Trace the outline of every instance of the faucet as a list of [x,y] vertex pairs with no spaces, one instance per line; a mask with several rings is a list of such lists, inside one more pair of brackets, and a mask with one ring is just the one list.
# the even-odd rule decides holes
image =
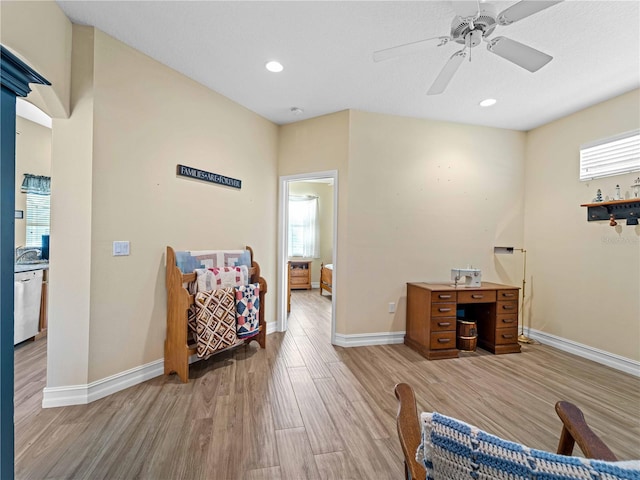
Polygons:
[[39,250],[35,248],[31,248],[33,249],[29,249],[25,250],[16,257],[15,262],[17,264],[21,263],[21,260],[25,257],[36,257],[34,258],[26,258],[26,260],[38,260],[38,258],[40,254],[40,250]]

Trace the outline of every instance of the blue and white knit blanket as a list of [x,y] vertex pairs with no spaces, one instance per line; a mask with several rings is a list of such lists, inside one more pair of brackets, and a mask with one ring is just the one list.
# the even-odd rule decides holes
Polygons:
[[428,480],[507,480],[533,479],[538,480],[640,480],[640,461],[608,462],[587,459],[580,457],[568,456],[532,449],[520,444],[502,439],[458,420],[434,412],[421,414],[422,434],[422,442],[417,451],[416,460],[425,466]]

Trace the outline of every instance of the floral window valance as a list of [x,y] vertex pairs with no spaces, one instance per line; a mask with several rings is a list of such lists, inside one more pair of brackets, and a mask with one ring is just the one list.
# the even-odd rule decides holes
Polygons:
[[21,188],[21,192],[26,193],[30,193],[42,195],[50,195],[50,191],[51,177],[45,176],[41,176],[30,174],[24,174],[24,179]]

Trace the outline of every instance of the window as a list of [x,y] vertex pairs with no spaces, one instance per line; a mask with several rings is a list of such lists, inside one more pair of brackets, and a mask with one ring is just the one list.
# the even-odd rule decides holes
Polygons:
[[615,175],[640,171],[640,130],[636,130],[586,144],[580,146],[580,180],[583,181]]
[[42,235],[48,235],[50,232],[50,195],[44,195],[32,193],[27,193],[26,202],[26,247],[33,247],[42,248]]
[[318,198],[311,196],[289,196],[288,254],[290,257],[319,258],[319,230],[318,207]]

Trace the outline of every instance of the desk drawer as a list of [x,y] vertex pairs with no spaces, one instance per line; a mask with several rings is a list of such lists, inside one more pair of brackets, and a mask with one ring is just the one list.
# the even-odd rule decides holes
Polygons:
[[503,314],[517,314],[518,310],[518,300],[512,301],[498,301],[497,304],[496,312],[498,315]]
[[442,332],[432,333],[431,336],[430,348],[434,350],[443,349],[449,349],[456,348],[455,330],[450,332]]
[[517,331],[517,326],[514,327],[496,330],[496,339],[495,344],[497,345],[517,343],[518,332]]
[[302,277],[307,278],[309,275],[309,271],[308,269],[296,268],[292,268],[290,271],[290,276],[293,277]]
[[467,304],[472,303],[491,303],[496,302],[496,291],[479,291],[459,291],[457,294],[457,299],[458,303],[463,303]]
[[439,291],[441,292],[432,292],[431,299],[432,302],[455,302],[456,298],[456,292],[452,291],[446,292]]
[[431,332],[456,331],[456,317],[436,317],[431,319]]
[[518,290],[498,290],[497,295],[497,299],[498,301],[503,300],[518,300],[519,297]]
[[498,314],[496,318],[496,328],[499,329],[517,327],[518,322],[518,318],[517,313],[513,314]]
[[445,316],[447,317],[451,316],[456,317],[456,303],[433,303],[431,306],[431,317],[441,317]]

